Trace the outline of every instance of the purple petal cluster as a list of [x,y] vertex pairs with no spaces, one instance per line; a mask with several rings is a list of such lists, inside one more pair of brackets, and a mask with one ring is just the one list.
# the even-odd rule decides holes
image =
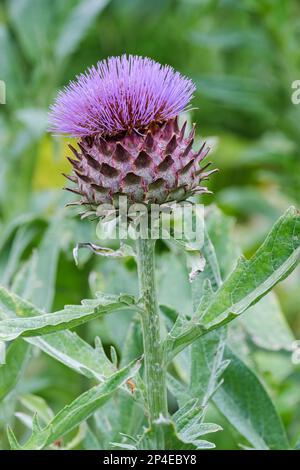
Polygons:
[[149,128],[152,124],[164,122],[175,117],[184,110],[192,97],[195,87],[192,81],[183,76],[168,65],[162,65],[150,59],[137,56],[125,55],[119,57],[112,57],[99,62],[85,73],[80,75],[59,93],[50,113],[50,130],[55,133],[67,134],[76,137],[84,137],[96,135],[112,136],[124,131],[134,130],[139,131]]

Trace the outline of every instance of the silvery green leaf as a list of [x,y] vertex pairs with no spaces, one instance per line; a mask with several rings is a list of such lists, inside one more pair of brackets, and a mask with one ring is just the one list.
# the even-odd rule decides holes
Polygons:
[[205,220],[207,232],[210,242],[213,246],[218,265],[218,274],[215,272],[219,282],[217,283],[219,286],[221,278],[225,280],[235,266],[236,261],[241,254],[241,250],[233,229],[234,229],[235,220],[231,217],[226,216],[216,206],[210,206],[208,210],[208,214]]
[[158,420],[154,421],[151,427],[145,431],[145,432],[138,443],[138,450],[187,450],[206,449],[215,448],[214,444],[202,439],[196,439],[195,443],[190,440],[190,436],[182,436],[176,429],[175,423],[169,419],[165,418],[161,416]]
[[9,443],[11,450],[21,450],[22,448],[18,442],[16,437],[13,431],[10,426],[8,426],[7,431],[7,435]]
[[[53,299],[58,256],[61,246],[56,240],[55,235],[62,233],[57,231],[62,229],[61,216],[57,216],[50,224],[46,231],[37,251],[33,253],[29,260],[19,271],[15,277],[12,286],[12,290],[26,299],[32,299],[37,305],[50,307]],[[9,352],[6,365],[0,368],[0,398],[8,394],[18,382],[26,368],[30,352],[29,345],[21,341],[17,341],[16,343],[9,346]],[[6,313],[9,316],[15,316],[13,312],[8,309]],[[19,234],[21,229],[17,229],[17,234]]]
[[277,222],[264,242],[251,259],[240,258],[239,262],[233,272],[218,291],[211,304],[206,311],[203,319],[203,323],[207,328],[211,328],[218,324],[229,321],[245,311],[249,307],[254,304],[274,287],[277,283],[286,278],[289,273],[296,267],[300,259],[300,213],[294,208],[290,208]]
[[[214,404],[230,423],[236,429],[252,444],[255,449],[287,449],[289,446],[284,428],[271,399],[257,376],[227,347],[223,359],[229,363],[223,375],[224,380],[212,397]],[[180,409],[184,410],[188,403],[199,403],[198,396],[193,396],[189,387],[173,377],[168,375],[168,387],[172,393],[177,398],[180,405]],[[204,416],[204,409],[202,406],[203,414]]]
[[263,298],[240,317],[241,324],[256,345],[262,348],[270,350],[278,350],[283,349],[291,352],[293,342],[295,339],[293,334],[284,316],[277,298],[275,294],[271,292]]
[[32,416],[28,414],[21,412],[16,412],[15,414],[16,418],[18,418],[28,429],[32,431]]
[[6,286],[10,284],[14,274],[15,273],[20,262],[21,257],[24,251],[31,242],[33,238],[37,232],[36,227],[30,225],[26,225],[21,227],[17,230],[12,242],[12,246],[9,252],[9,256],[7,262],[6,260],[5,268],[1,276],[1,284]]
[[112,442],[111,444],[113,447],[125,450],[137,450],[136,446],[135,445],[125,444],[124,442],[124,444],[116,442]]
[[6,346],[5,342],[0,341],[0,368],[1,366],[1,365],[5,364],[6,360]]
[[[0,339],[6,341],[14,339],[20,336],[37,336],[46,334],[65,329],[74,327],[107,313],[121,309],[128,308],[129,304],[132,308],[135,299],[130,296],[122,295],[118,296],[100,295],[96,299],[92,300],[82,301],[82,305],[75,306],[71,305],[66,306],[63,310],[53,313],[42,313],[31,304],[17,296],[9,292],[4,288],[0,288],[0,316],[5,317],[0,323]],[[15,313],[18,312],[20,316],[16,318],[11,318],[11,312]]]
[[78,265],[78,251],[83,248],[87,248],[97,255],[110,258],[122,258],[128,256],[133,256],[134,254],[131,248],[127,245],[123,244],[118,250],[114,250],[110,248],[97,245],[93,243],[88,242],[82,243],[77,244],[73,250],[73,255],[76,265]]
[[221,384],[221,377],[229,363],[229,361],[223,359],[223,357],[226,341],[226,330],[222,329],[219,331],[214,331],[194,343],[192,347],[192,360],[190,378],[190,388],[192,396],[198,397],[202,406],[206,407],[214,394]]
[[264,242],[250,260],[240,259],[235,269],[218,290],[203,314],[199,323],[194,318],[183,329],[177,338],[168,338],[168,348],[172,347],[174,355],[201,336],[231,321],[257,302],[273,288],[276,284],[286,278],[299,262],[300,258],[300,216],[296,209],[290,208],[277,222]]
[[16,341],[9,345],[6,356],[6,361],[4,365],[0,365],[0,400],[4,398],[14,387],[18,382],[19,379],[22,375],[28,363],[29,355],[28,345],[21,339]]
[[282,423],[272,402],[263,385],[258,378],[228,347],[225,354],[225,359],[230,360],[230,364],[224,374],[224,381],[213,397],[214,402],[220,411],[237,430],[257,449],[263,450],[268,449],[274,450],[279,449],[281,450],[289,448],[288,440]]
[[204,215],[203,206],[194,206],[190,203],[179,206],[173,213],[173,224],[170,228],[171,240],[186,250],[187,264],[189,271],[189,278],[190,282],[194,282],[200,272],[204,271],[206,260],[201,251],[203,246],[204,238]]
[[140,360],[135,360],[125,367],[114,374],[101,384],[94,387],[81,395],[77,398],[69,405],[62,409],[53,419],[48,426],[51,430],[51,433],[48,439],[48,444],[71,430],[81,422],[87,419],[92,413],[106,402],[116,390],[124,384],[128,379],[133,378],[139,369],[140,365]]
[[118,358],[116,350],[114,347],[114,346],[111,345],[110,350],[110,354],[111,360],[113,365],[117,368],[118,360]]
[[199,438],[204,435],[222,430],[221,427],[213,423],[203,423],[204,415],[204,407],[201,405],[199,400],[196,398],[188,401],[185,405],[178,409],[176,413],[172,417],[173,421],[174,419],[175,426],[179,436],[186,442],[190,442],[197,446],[199,442],[201,447],[203,441]]
[[97,450],[101,449],[100,444],[95,434],[91,429],[89,425],[87,425],[87,429],[86,434],[84,439],[83,444],[85,450]]
[[65,330],[39,337],[35,337],[23,338],[29,343],[36,346],[47,354],[78,373],[90,378],[94,378],[99,381],[103,381],[105,377],[111,376],[115,369],[104,353],[102,346],[95,349],[85,341],[78,336],[75,332]]
[[169,306],[179,312],[192,313],[191,288],[196,281],[192,284],[190,283],[188,278],[189,274],[186,264],[186,258],[185,254],[181,249],[178,253],[174,250],[170,252],[163,252],[157,259],[157,266],[158,270],[157,275],[158,296],[160,304]]
[[82,422],[79,426],[76,434],[63,448],[63,449],[70,450],[74,449],[84,440],[87,433],[87,424],[86,422]]
[[[134,361],[114,374],[102,383],[93,387],[79,396],[71,403],[58,412],[45,428],[41,428],[38,422],[35,423],[32,434],[28,440],[21,448],[25,450],[37,450],[45,448],[64,435],[68,433],[79,425],[107,401],[116,390],[124,384],[127,380],[135,375],[140,366],[140,361]],[[11,445],[15,448],[20,448],[10,430],[9,435]]]
[[[113,373],[115,369],[104,353],[100,340],[97,341],[96,348],[94,348],[82,339],[74,332],[65,330],[39,337],[34,337],[24,338],[25,341],[35,346],[62,363],[79,373],[91,378],[95,378],[100,381]],[[22,349],[22,353],[19,359],[26,358],[25,353],[26,349]],[[17,366],[15,368],[16,373],[19,374],[21,368]],[[12,373],[13,368],[10,368]]]
[[190,282],[193,282],[202,271],[203,273],[205,266],[206,262],[205,258],[200,252],[195,250],[193,251],[190,250],[186,252],[187,260],[187,264],[189,271],[189,278]]
[[[37,415],[34,415],[31,424],[32,433],[31,437],[28,442],[33,441],[32,436],[35,436],[34,443],[35,447],[33,448],[37,449],[41,449],[46,438],[47,433],[49,435],[50,431],[48,430],[44,432],[42,432],[42,430],[38,421]],[[27,447],[25,447],[21,446],[18,442],[16,437],[10,427],[7,428],[7,432],[9,443],[12,451],[13,450],[22,450]]]
[[[189,398],[199,400],[203,408],[203,417],[207,403],[211,399],[232,425],[247,438],[255,448],[268,448],[273,444],[269,441],[270,429],[264,429],[260,421],[269,419],[271,423],[273,436],[277,436],[277,448],[287,445],[286,437],[279,418],[272,402],[261,384],[250,369],[240,361],[239,370],[251,379],[247,387],[241,376],[236,385],[231,379],[236,373],[236,361],[230,362],[234,356],[227,353],[224,358],[226,339],[226,331],[223,327],[217,331],[213,331],[192,343],[192,365],[189,388],[172,377],[168,377],[168,387],[177,398],[182,410],[184,404],[188,402]],[[201,302],[193,302],[197,308],[197,314],[201,317],[201,312],[205,311],[213,297],[212,289],[208,286],[213,285],[216,291],[221,284],[221,280],[214,246],[210,242],[210,248],[208,252],[206,269],[195,282],[193,292],[197,294],[197,287],[201,289]],[[225,223],[224,216],[213,211],[212,235],[218,248],[220,258],[224,260],[222,240],[224,238],[231,253],[229,239],[227,243],[229,225]],[[223,274],[229,273],[230,259],[223,267]],[[252,392],[254,386],[256,393],[256,403],[252,403]],[[203,249],[204,253],[208,245],[205,244]],[[269,416],[261,417],[264,412]],[[245,385],[249,392],[245,393]],[[260,305],[261,301],[252,308]],[[209,277],[204,280],[206,274]],[[261,328],[257,328],[258,333]]]
[[[59,254],[63,246],[66,226],[65,217],[65,211],[63,210],[57,213],[50,221],[46,231],[37,251],[37,259],[35,269],[35,281],[32,292],[29,299],[35,305],[48,311],[51,309],[55,293],[55,284]],[[18,294],[23,297],[23,293],[16,292]]]
[[[100,343],[96,349],[92,347],[77,335],[76,333],[65,330],[39,337],[34,337],[24,338],[26,342],[38,347],[43,351],[77,372],[88,377],[93,377],[100,381],[113,373],[115,369],[106,356]],[[43,280],[48,275],[48,283],[43,284],[48,292],[53,292],[54,270],[44,268],[38,251],[34,253],[30,260],[19,273],[14,282],[14,289],[26,298],[35,298],[36,288],[39,292],[39,297],[41,290],[38,288],[39,284],[36,277],[38,271]],[[41,245],[42,249],[47,251],[53,261],[57,260],[57,256],[53,251],[60,249],[55,242],[50,246],[46,239]],[[6,314],[13,318],[20,314],[25,315],[25,311],[21,310],[7,309]],[[103,301],[109,302],[113,299],[106,295],[102,295]],[[23,370],[21,366],[9,369],[15,370],[18,375],[21,370]],[[26,357],[25,353],[19,357],[23,361]],[[35,314],[39,315],[40,311],[36,310]],[[45,237],[47,240],[48,234],[47,231]],[[12,379],[11,384],[16,383]],[[34,311],[28,312],[32,315]],[[25,351],[25,344],[22,351]],[[129,297],[126,301],[130,301]]]
[[44,424],[48,424],[54,416],[52,409],[48,406],[47,402],[41,397],[31,394],[25,394],[20,397],[20,401],[22,405],[30,411],[37,414],[40,420]]
[[[0,58],[1,80],[4,80],[7,84],[11,84],[6,88],[7,100],[12,106],[19,105],[20,94],[22,87],[22,83],[24,79],[24,71],[22,67],[21,52],[16,45],[12,34],[10,30],[11,28],[3,22],[1,22],[0,31],[0,49],[2,52]],[[3,129],[4,126],[4,122],[0,124]]]

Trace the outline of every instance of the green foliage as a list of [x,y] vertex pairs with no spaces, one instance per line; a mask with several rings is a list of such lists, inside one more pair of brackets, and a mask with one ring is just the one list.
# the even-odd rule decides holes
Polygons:
[[214,396],[214,401],[216,405],[221,412],[230,422],[252,445],[255,449],[268,450],[289,449],[289,444],[283,426],[273,404],[265,389],[255,374],[237,357],[231,351],[227,349],[224,357],[231,362],[223,376],[224,382]]
[[[6,82],[7,102],[0,111],[0,448],[102,449],[165,448],[173,449],[250,446],[256,449],[294,449],[300,433],[299,366],[292,363],[293,342],[300,335],[299,304],[299,214],[290,205],[300,206],[299,106],[291,104],[291,82],[299,78],[299,3],[295,0],[289,2],[262,0],[242,2],[110,0],[4,0],[0,5],[0,79]],[[202,198],[200,202],[217,203],[220,210],[211,205],[206,207],[204,247],[194,246],[189,239],[180,245],[161,241],[157,247],[157,281],[166,353],[168,357],[169,416],[148,427],[143,372],[135,361],[143,354],[139,314],[143,305],[137,301],[136,263],[130,256],[118,259],[103,259],[83,249],[78,268],[72,260],[72,250],[79,243],[98,243],[93,222],[80,221],[62,206],[71,199],[60,195],[63,182],[60,172],[68,172],[65,143],[47,135],[47,109],[58,89],[97,60],[126,52],[149,56],[172,65],[195,80],[197,90],[187,122],[197,122],[197,135],[212,141],[211,161],[221,171],[207,183],[214,194]],[[114,242],[106,248],[117,254],[119,248]]]
[[[226,327],[222,326],[219,330],[211,332],[197,340],[192,344],[191,366],[188,384],[182,384],[172,377],[169,378],[169,387],[180,403],[184,403],[188,400],[198,398],[205,412],[211,400],[233,427],[256,449],[288,449],[289,445],[283,426],[272,401],[263,385],[252,370],[226,346],[228,342],[226,331]],[[217,211],[211,215],[212,220],[208,221],[209,233],[207,233],[203,251],[207,253],[207,267],[198,279],[194,289],[196,301],[194,303],[196,312],[207,305],[215,295],[210,286],[206,294],[207,286],[214,285],[216,294],[222,283],[218,268],[217,253],[209,237],[210,232],[213,236],[217,250],[222,240],[227,238],[230,225]],[[286,325],[280,321],[276,321],[276,327],[277,333],[276,337],[281,339],[287,333]],[[197,302],[198,296],[198,290],[202,285],[202,299],[199,307]],[[216,223],[224,229],[218,234],[216,230]],[[270,344],[265,342],[263,346],[272,349],[274,343]],[[248,310],[246,315],[250,316],[254,312],[253,307]],[[257,304],[257,310],[263,301],[266,297]],[[230,250],[234,247],[226,246]],[[206,284],[208,279],[211,284]],[[262,309],[259,316],[262,316]]]
[[54,47],[54,53],[60,62],[63,60],[75,51],[81,41],[92,24],[96,19],[98,14],[102,11],[109,2],[109,0],[81,0],[71,11],[61,29],[60,33],[57,38]]
[[[197,444],[195,444],[189,440],[189,437],[183,436],[177,433],[174,423],[169,420],[164,419],[160,421],[155,423],[154,423],[153,427],[146,432],[142,440],[139,444],[141,449],[152,450],[160,449],[175,450],[185,450],[204,449],[208,449],[214,447],[212,444],[207,441],[198,439]],[[157,439],[157,435],[159,436],[159,440]],[[201,433],[200,429],[199,431],[200,435]],[[161,447],[161,443],[164,445]]]
[[[160,307],[171,323],[175,322],[165,340],[165,354],[169,362],[181,350],[193,343],[189,383],[185,385],[170,375],[169,386],[179,404],[179,408],[171,418],[162,417],[139,437],[134,418],[138,409],[133,398],[128,403],[128,393],[124,389],[120,396],[121,428],[130,429],[133,441],[115,439],[119,434],[112,434],[110,442],[101,442],[97,436],[94,440],[97,448],[113,447],[132,448],[200,449],[214,447],[213,443],[202,439],[203,435],[222,430],[219,425],[207,423],[206,417],[210,404],[214,403],[231,424],[256,449],[288,449],[289,444],[280,419],[266,390],[253,371],[226,346],[227,337],[224,325],[248,309],[255,316],[252,305],[257,303],[275,284],[286,277],[297,265],[299,254],[299,214],[291,208],[275,225],[266,240],[250,260],[239,263],[223,284],[218,260],[218,247],[220,241],[217,236],[216,223],[229,229],[231,224],[221,223],[220,215],[213,214],[206,231],[203,252],[206,262],[204,271],[197,274],[194,280],[193,293],[194,314],[191,320],[165,306]],[[136,365],[131,365],[116,372],[118,357],[112,352],[112,364],[108,360],[99,341],[94,349],[74,333],[64,331],[110,312],[127,309],[142,313],[142,307],[131,294],[97,294],[95,300],[84,300],[80,306],[67,306],[62,310],[51,314],[45,313],[26,300],[1,287],[1,307],[0,336],[3,341],[16,340],[9,346],[5,365],[0,370],[2,374],[2,397],[8,394],[18,382],[27,363],[25,359],[28,349],[23,339],[15,339],[22,336],[29,342],[79,373],[101,382],[82,394],[55,415],[39,397],[31,399],[21,395],[20,403],[31,410],[35,409],[46,425],[41,427],[38,416],[17,412],[16,416],[32,429],[32,435],[25,444],[20,445],[13,431],[9,428],[8,437],[12,449],[41,449],[49,446],[81,425],[107,401],[113,392],[136,374]],[[262,347],[271,349],[287,348],[289,341],[293,338],[278,312],[275,317],[271,308],[271,315],[266,311],[266,326],[276,324],[274,343],[270,341],[262,328]],[[129,336],[127,357],[136,356],[139,350],[137,333],[139,326],[134,320]],[[133,391],[143,400],[145,386],[138,376]],[[32,260],[24,269],[35,269],[42,279],[55,271],[37,269]],[[16,278],[15,288],[28,292],[22,271]],[[49,249],[48,240],[53,232],[50,228],[41,243],[41,253]],[[247,322],[244,318],[240,323],[251,337],[255,323]],[[79,443],[84,438],[81,432],[74,440]],[[42,267],[48,258],[40,256]],[[216,250],[211,240],[210,233],[214,235]],[[229,270],[226,262],[223,266],[223,272]],[[107,412],[111,415],[112,409],[108,407]],[[255,337],[253,341],[261,345]],[[73,445],[69,440],[68,447]]]
[[24,446],[19,446],[13,433],[9,429],[9,437],[12,450],[30,449],[37,450],[41,449],[50,444],[70,431],[84,420],[88,418],[92,413],[106,402],[110,397],[112,393],[129,379],[134,376],[138,369],[139,364],[135,361],[116,373],[99,385],[92,388],[78,397],[70,404],[65,407],[55,416],[51,419],[45,428],[41,428],[37,417],[34,417],[32,431],[32,435]]
[[[35,309],[33,305],[10,293],[3,288],[0,292],[1,311],[4,318],[0,323],[0,338],[5,341],[11,340],[21,336],[38,336],[47,334],[64,329],[75,327],[104,314],[114,311],[125,309],[134,306],[134,297],[127,295],[108,295],[100,293],[96,294],[97,300],[83,300],[81,306],[67,306],[61,311],[49,314],[45,314]],[[11,318],[11,313],[15,314],[18,318]]]
[[231,321],[257,302],[265,295],[280,281],[286,278],[289,273],[297,266],[300,258],[300,220],[299,213],[292,207],[275,225],[266,240],[251,259],[240,258],[235,269],[217,291],[214,295],[209,295],[210,301],[205,301],[205,305],[201,302],[193,318],[189,321],[184,321],[180,317],[166,340],[166,349],[171,356],[175,355],[197,338],[207,333],[213,329]]
[[16,341],[9,346],[6,356],[5,363],[0,366],[0,375],[1,379],[0,392],[0,400],[10,392],[16,385],[19,379],[22,375],[24,369],[26,365],[28,357],[28,348],[26,344],[21,339],[20,341]]

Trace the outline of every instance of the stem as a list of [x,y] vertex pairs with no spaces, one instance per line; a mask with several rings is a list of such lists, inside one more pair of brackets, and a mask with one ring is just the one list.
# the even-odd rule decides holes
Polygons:
[[137,239],[137,249],[138,273],[139,279],[140,293],[144,306],[144,313],[142,313],[142,325],[144,350],[145,378],[150,424],[155,420],[158,419],[160,414],[167,416],[166,374],[160,334],[160,322],[156,291],[155,278],[155,263],[154,256],[155,240],[149,239]]

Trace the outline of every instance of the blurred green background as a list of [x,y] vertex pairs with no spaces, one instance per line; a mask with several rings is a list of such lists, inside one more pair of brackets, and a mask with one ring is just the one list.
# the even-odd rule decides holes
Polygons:
[[[0,282],[11,288],[16,284],[21,270],[33,260],[34,253],[45,257],[46,262],[39,264],[37,282],[44,278],[48,288],[46,297],[38,284],[34,294],[27,295],[39,306],[46,309],[60,308],[67,303],[77,303],[98,288],[117,291],[135,289],[135,267],[130,262],[100,261],[88,253],[82,254],[79,270],[72,261],[72,249],[77,241],[90,241],[94,233],[93,225],[79,222],[71,210],[66,212],[62,209],[70,197],[61,190],[64,184],[63,172],[69,172],[66,141],[47,134],[47,111],[59,88],[91,65],[108,56],[126,53],[148,56],[160,62],[169,64],[195,81],[197,89],[188,119],[197,123],[198,135],[210,141],[213,148],[210,158],[220,171],[208,184],[214,194],[201,200],[208,204],[214,203],[226,214],[232,217],[233,235],[247,256],[253,252],[279,215],[290,205],[300,206],[300,107],[291,103],[292,82],[300,78],[300,3],[295,0],[12,0],[0,0],[0,79],[6,82],[7,102],[0,110]],[[291,440],[295,442],[300,433],[300,368],[291,364],[290,353],[283,351],[274,353],[252,345],[254,366],[263,376],[288,430]],[[22,384],[20,392],[40,395],[56,410],[76,396],[85,386],[85,379],[43,354],[34,358]],[[299,270],[276,289],[280,306],[296,338],[300,338],[300,295]],[[107,346],[114,343],[118,350],[124,340],[128,321],[118,319],[118,330],[114,318],[98,325],[94,323],[80,329],[80,335],[92,342],[95,328]],[[244,442],[223,422],[225,431],[215,438],[219,448],[235,448],[235,442]],[[0,422],[3,426],[14,418],[10,408],[20,406],[11,399],[0,408]],[[7,444],[3,432],[2,448]]]

